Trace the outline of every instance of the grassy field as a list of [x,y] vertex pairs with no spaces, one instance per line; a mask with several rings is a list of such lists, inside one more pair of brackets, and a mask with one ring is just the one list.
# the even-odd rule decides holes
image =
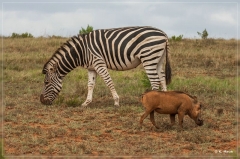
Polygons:
[[120,98],[120,108],[115,109],[110,91],[99,76],[98,78],[93,97],[93,102],[81,113],[80,106],[85,100],[87,93],[87,70],[78,67],[65,77],[62,91],[52,106],[43,106],[39,100],[43,85],[44,77],[41,73],[43,65],[60,45],[68,39],[61,38],[39,38],[19,39],[3,38],[3,56],[1,60],[3,64],[3,92],[3,143],[4,155],[8,158],[15,156],[121,156],[174,156],[225,156],[236,157],[239,141],[237,137],[238,123],[239,119],[237,115],[239,111],[237,104],[237,83],[240,79],[237,75],[237,67],[240,63],[237,57],[237,40],[208,39],[203,41],[186,39],[179,42],[171,42],[171,63],[173,74],[172,83],[168,86],[168,90],[177,90],[184,91],[197,96],[204,105],[203,112],[204,125],[198,128],[188,116],[184,117],[183,131],[178,130],[178,125],[170,127],[170,120],[168,115],[155,114],[156,121],[160,129],[155,129],[151,124],[149,117],[145,120],[143,128],[139,127],[140,116],[145,112],[139,101],[141,94],[147,89],[144,71],[141,66],[133,70],[121,72],[109,71]]

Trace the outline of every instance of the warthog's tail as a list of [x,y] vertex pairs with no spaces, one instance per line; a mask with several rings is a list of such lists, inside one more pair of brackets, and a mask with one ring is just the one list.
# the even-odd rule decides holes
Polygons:
[[145,91],[145,92],[141,94],[140,101],[141,103],[143,99],[143,97],[147,92],[153,91],[148,89],[146,90]]
[[165,49],[166,55],[165,71],[165,77],[166,83],[167,85],[171,83],[171,74],[172,76],[171,71],[170,60],[168,59],[170,59],[169,44],[168,40],[167,40]]
[[146,89],[144,93],[142,93],[140,99],[140,101],[141,103],[145,94],[152,91],[151,89]]
[[141,104],[143,99],[144,94],[141,94],[140,100]]

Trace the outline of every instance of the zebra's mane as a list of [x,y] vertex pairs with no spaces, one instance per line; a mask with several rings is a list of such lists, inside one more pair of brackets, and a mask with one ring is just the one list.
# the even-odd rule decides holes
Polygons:
[[[69,46],[70,45],[69,42],[73,41],[73,37],[74,38],[80,39],[79,38],[78,36],[73,36],[70,38],[59,47],[52,55],[47,61],[44,65],[43,68],[42,73],[44,74],[46,66],[50,63],[53,62],[51,63],[56,63],[60,60],[55,61],[57,60],[54,60],[54,58],[57,53],[58,54],[62,54],[58,51],[63,50],[64,46]],[[57,58],[55,58],[55,59],[59,59]],[[64,50],[63,52],[65,52]]]
[[[155,29],[160,30],[160,29],[149,26],[129,26],[125,27],[119,27],[113,28],[101,29],[97,29],[85,34],[79,34],[76,36],[80,37],[84,37],[90,33],[94,31],[101,30],[105,31],[109,31],[118,29],[122,29],[135,28],[141,27],[142,28],[149,28],[150,27]],[[167,36],[163,31],[162,32]]]

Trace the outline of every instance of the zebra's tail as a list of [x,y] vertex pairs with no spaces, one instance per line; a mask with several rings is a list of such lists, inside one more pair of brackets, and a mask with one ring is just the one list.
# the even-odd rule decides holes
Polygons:
[[166,83],[167,85],[171,83],[171,74],[172,76],[171,71],[170,60],[168,59],[170,59],[169,44],[168,40],[167,39],[165,50],[166,56],[165,71],[165,77]]

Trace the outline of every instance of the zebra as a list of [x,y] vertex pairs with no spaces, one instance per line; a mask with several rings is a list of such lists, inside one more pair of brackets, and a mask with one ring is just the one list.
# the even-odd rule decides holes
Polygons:
[[[112,80],[109,74],[108,69],[119,71],[129,70],[135,68],[139,65],[142,64],[144,68],[153,90],[158,90],[161,84],[162,91],[167,91],[167,86],[165,86],[171,82],[171,70],[169,52],[169,44],[167,35],[161,30],[153,27],[145,26],[137,26],[133,27],[127,27],[95,30],[87,34],[74,36],[68,40],[59,48],[55,52],[49,60],[45,64],[41,72],[45,75],[44,84],[44,88],[40,96],[41,104],[50,105],[58,95],[61,90],[63,78],[72,70],[77,67],[80,66],[88,70],[88,91],[86,101],[80,106],[85,107],[92,102],[92,96],[96,80],[97,74],[101,77],[109,88],[113,97],[115,106],[119,106],[119,97],[116,91]],[[163,64],[166,58],[165,67],[165,74],[163,70]]]

